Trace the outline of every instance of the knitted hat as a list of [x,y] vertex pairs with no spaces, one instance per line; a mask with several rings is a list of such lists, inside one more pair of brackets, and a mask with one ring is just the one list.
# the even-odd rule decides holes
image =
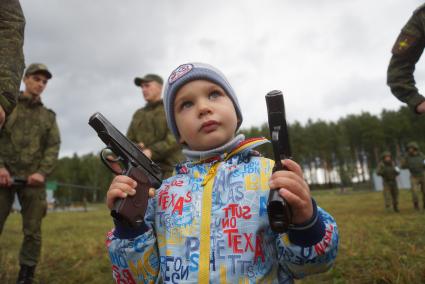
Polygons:
[[164,91],[164,104],[166,117],[168,125],[177,140],[179,139],[180,135],[175,121],[174,112],[174,102],[176,94],[181,87],[187,83],[196,80],[206,80],[221,86],[233,103],[238,120],[237,129],[239,129],[243,119],[237,97],[233,89],[223,74],[217,69],[210,65],[202,63],[188,63],[179,66],[170,75],[166,83]]

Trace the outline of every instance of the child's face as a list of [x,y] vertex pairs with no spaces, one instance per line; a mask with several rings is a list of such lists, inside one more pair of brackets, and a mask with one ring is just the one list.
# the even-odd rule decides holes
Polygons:
[[176,123],[180,136],[179,143],[186,143],[191,150],[203,151],[215,148],[223,145],[229,141],[234,137],[237,126],[237,115],[233,104],[231,100],[220,86],[211,82],[204,80],[195,80],[186,84],[176,93],[176,97],[174,103],[174,111]]

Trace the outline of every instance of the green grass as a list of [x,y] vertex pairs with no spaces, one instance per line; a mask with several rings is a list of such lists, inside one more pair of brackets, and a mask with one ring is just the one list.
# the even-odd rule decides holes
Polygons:
[[[98,210],[83,212],[49,212],[43,221],[42,232],[43,242],[41,259],[36,272],[36,283],[112,283],[111,270],[105,247],[105,240],[106,232],[112,228],[113,224],[104,205],[96,205]],[[0,283],[15,283],[19,268],[18,261],[18,254],[22,239],[20,214],[12,213],[8,219],[3,234],[0,238]]]
[[[349,192],[343,195],[333,191],[312,192],[318,203],[336,218],[340,233],[340,248],[335,266],[327,273],[309,277],[296,283],[425,283],[425,213],[413,211],[410,192],[403,190],[400,195],[400,214],[384,211],[382,192]],[[112,283],[111,270],[104,243],[105,234],[113,226],[105,205],[96,205],[96,210],[85,212],[49,212],[43,223],[43,247],[41,260],[36,273],[36,283]],[[18,270],[18,252],[22,239],[20,214],[13,213],[9,217],[0,240],[0,283],[15,283]]]
[[425,214],[423,210],[419,212],[413,210],[410,191],[406,190],[400,190],[400,213],[385,212],[382,192],[350,192],[346,194],[331,193],[331,192],[313,194],[320,205],[334,216],[338,224],[340,236],[340,244],[336,263],[332,270],[324,274],[309,277],[299,282],[304,284],[309,283],[425,283]]

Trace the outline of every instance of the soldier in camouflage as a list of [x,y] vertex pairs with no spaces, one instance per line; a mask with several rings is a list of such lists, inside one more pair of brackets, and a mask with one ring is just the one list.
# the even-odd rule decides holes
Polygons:
[[377,169],[377,174],[383,178],[383,191],[385,204],[385,208],[389,211],[392,202],[393,209],[395,212],[399,212],[398,205],[398,189],[396,177],[399,175],[399,171],[392,160],[391,153],[387,151],[382,153],[380,162]]
[[425,46],[425,3],[415,10],[413,14],[401,31],[392,49],[392,58],[391,58],[387,73],[387,82],[393,94],[401,101],[405,103],[415,112],[419,114],[425,113],[425,97],[419,93],[415,85],[414,72],[416,63],[417,63],[422,53]]
[[407,154],[402,161],[402,168],[407,168],[410,172],[411,189],[414,208],[419,211],[419,192],[422,192],[423,203],[423,207],[425,210],[425,177],[424,173],[425,167],[425,155],[419,151],[419,145],[415,142],[410,142],[407,146]]
[[141,87],[144,98],[147,103],[145,106],[137,110],[134,114],[127,133],[127,137],[132,141],[138,144],[142,147],[144,153],[162,168],[163,174],[163,178],[168,178],[173,174],[174,165],[183,160],[181,148],[168,128],[165,116],[163,101],[161,95],[162,91],[163,81],[160,76],[153,74],[148,74],[141,78],[137,76],[134,81],[136,86]]
[[16,104],[21,79],[24,68],[24,62],[23,49],[24,35],[25,19],[20,4],[18,0],[2,0],[0,3],[0,129],[3,125],[7,116],[11,113]]
[[[19,260],[21,268],[19,274],[17,283],[32,283],[35,267],[38,262],[41,250],[41,222],[47,211],[46,193],[44,185],[46,177],[51,173],[57,161],[60,143],[60,136],[55,113],[44,106],[40,96],[44,90],[48,81],[53,76],[44,64],[31,64],[27,69],[24,76],[25,91],[19,96],[17,105],[8,118],[0,135],[0,233],[2,232],[4,224],[10,212],[14,198],[16,192],[21,206],[23,225],[24,240],[20,251]],[[12,177],[26,177],[26,185],[22,186],[14,185]]]

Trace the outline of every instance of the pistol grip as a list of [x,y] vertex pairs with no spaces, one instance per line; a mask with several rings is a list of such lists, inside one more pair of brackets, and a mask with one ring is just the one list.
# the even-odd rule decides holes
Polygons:
[[[279,233],[283,233],[287,231],[292,221],[292,212],[289,204],[279,193],[278,189],[270,189],[267,205],[267,210],[269,221],[270,226],[273,231]],[[272,172],[279,170],[287,170],[287,168],[280,163],[278,159]]]
[[133,179],[137,182],[136,190],[136,194],[132,196],[128,196],[125,198],[117,200],[114,205],[114,209],[112,210],[111,215],[116,218],[123,221],[132,227],[138,227],[143,223],[145,214],[147,209],[148,202],[149,196],[149,189],[153,187],[149,179],[136,168],[132,168],[128,171],[127,175]]
[[287,231],[289,226],[291,223],[292,216],[292,212],[290,207],[286,200],[281,196],[279,194],[278,190],[271,189],[269,195],[267,206],[267,210],[269,219],[270,226],[273,231],[279,233],[283,233]]

